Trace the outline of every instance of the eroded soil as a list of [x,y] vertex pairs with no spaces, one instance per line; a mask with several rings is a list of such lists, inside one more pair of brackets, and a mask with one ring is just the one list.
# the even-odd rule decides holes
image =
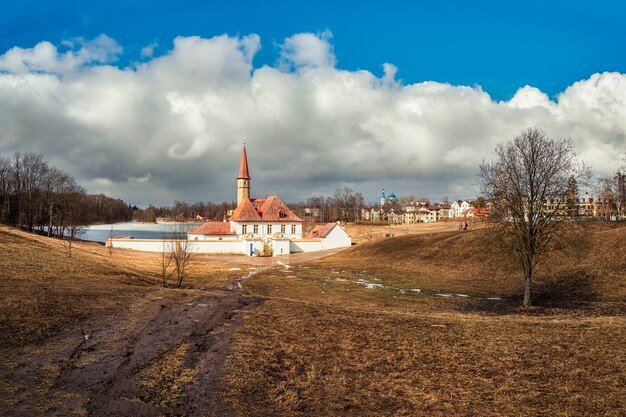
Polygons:
[[39,344],[21,349],[1,349],[2,358],[0,396],[2,415],[20,416],[43,415],[114,415],[118,416],[191,415],[230,415],[220,395],[223,391],[223,370],[234,332],[246,312],[261,302],[258,298],[244,296],[237,292],[216,289],[210,291],[153,289],[122,308],[87,320],[70,331],[66,331]]

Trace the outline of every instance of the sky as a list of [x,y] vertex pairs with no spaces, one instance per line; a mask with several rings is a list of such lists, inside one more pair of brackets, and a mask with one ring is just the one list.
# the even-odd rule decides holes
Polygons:
[[477,191],[476,166],[492,156],[494,147],[533,125],[541,128],[551,137],[571,137],[581,158],[600,176],[609,175],[620,167],[626,146],[626,4],[620,1],[527,1],[329,2],[246,1],[180,2],[156,0],[127,2],[41,1],[2,2],[0,13],[0,156],[28,150],[43,153],[52,164],[69,172],[92,192],[102,192],[140,206],[170,204],[175,200],[218,201],[235,199],[235,182],[243,137],[247,138],[253,196],[277,194],[286,201],[306,200],[310,195],[330,195],[335,188],[347,186],[364,194],[366,201],[375,201],[384,186],[387,192],[437,198],[475,198]]

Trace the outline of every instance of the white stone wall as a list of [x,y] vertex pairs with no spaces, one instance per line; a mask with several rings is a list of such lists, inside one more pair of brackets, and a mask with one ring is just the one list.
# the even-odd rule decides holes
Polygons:
[[323,250],[327,249],[331,249],[345,247],[350,247],[352,243],[351,238],[343,228],[339,226],[335,226],[322,240]]
[[272,244],[272,252],[274,256],[285,255],[291,253],[317,251],[351,246],[351,237],[339,226],[335,226],[324,238],[312,239],[271,239],[268,235],[266,239],[261,238],[210,240],[173,240],[116,238],[107,240],[107,245],[112,247],[157,253],[174,250],[176,243],[183,244],[188,243],[190,252],[199,253],[230,254],[242,254],[256,256],[262,254],[265,244]]
[[289,242],[290,246],[290,252],[292,253],[309,252],[322,250],[322,239],[302,239],[300,240],[292,240]]
[[[164,246],[166,251],[171,251],[175,246],[176,240],[165,240],[165,246],[163,241],[159,239],[111,239],[107,241],[107,246],[112,246],[115,248],[129,249],[150,252],[164,252]],[[239,240],[206,241],[194,241],[189,241],[189,251],[196,253],[220,253],[224,254],[229,253],[244,253],[243,241]],[[184,244],[185,241],[179,241]]]
[[242,253],[249,256],[258,256],[262,254],[264,245],[260,239],[243,239]]
[[275,256],[286,255],[290,253],[291,252],[290,247],[290,240],[286,239],[274,239],[276,240],[272,240],[272,247],[273,255]]
[[352,243],[351,238],[343,228],[339,226],[335,226],[331,230],[324,238],[294,240],[290,242],[290,250],[292,253],[301,252],[306,252],[335,249],[338,248],[350,247]]

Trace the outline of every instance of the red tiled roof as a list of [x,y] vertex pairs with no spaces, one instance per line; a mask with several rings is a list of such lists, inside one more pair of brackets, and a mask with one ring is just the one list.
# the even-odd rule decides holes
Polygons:
[[294,213],[276,196],[268,196],[258,207],[258,211],[260,214],[263,221],[294,222],[292,221],[300,222],[303,220]]
[[315,228],[304,238],[307,239],[320,238],[324,238],[332,229],[336,224],[337,223],[326,223],[328,224],[315,226]]
[[232,215],[231,220],[238,221],[262,221],[285,222],[302,222],[302,219],[294,213],[276,196],[270,196],[264,199],[244,199]]
[[238,221],[261,221],[262,219],[253,203],[248,199],[244,199],[239,205],[236,209],[231,218],[231,220]]
[[487,208],[469,208],[471,209],[465,211],[464,214],[471,212],[472,214],[473,215],[477,217],[487,217],[489,214],[489,209]]
[[239,172],[238,179],[250,179],[250,177],[248,168],[247,155],[245,145],[244,145],[241,158],[240,168]]
[[188,231],[191,234],[214,235],[228,235],[232,234],[230,226],[230,222],[206,222]]

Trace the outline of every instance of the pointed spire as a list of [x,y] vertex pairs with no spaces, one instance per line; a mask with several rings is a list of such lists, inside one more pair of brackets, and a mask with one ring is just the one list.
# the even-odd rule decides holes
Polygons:
[[247,155],[246,151],[245,142],[244,143],[242,154],[238,179],[250,179],[249,171],[248,168]]

